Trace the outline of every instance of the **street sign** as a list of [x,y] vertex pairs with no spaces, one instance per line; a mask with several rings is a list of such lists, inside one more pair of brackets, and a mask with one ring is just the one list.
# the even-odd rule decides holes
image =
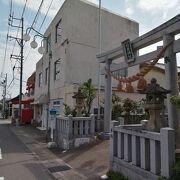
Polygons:
[[57,111],[55,108],[51,108],[53,109],[50,109],[49,113],[50,111],[50,115],[56,115]]

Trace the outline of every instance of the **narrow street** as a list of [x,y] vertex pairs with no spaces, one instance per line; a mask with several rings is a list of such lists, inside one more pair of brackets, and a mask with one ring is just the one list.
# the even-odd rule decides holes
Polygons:
[[33,153],[28,150],[28,149],[18,138],[11,130],[10,128],[11,124],[10,125],[7,121],[1,120],[0,121],[0,180],[51,180],[52,178],[40,163]]

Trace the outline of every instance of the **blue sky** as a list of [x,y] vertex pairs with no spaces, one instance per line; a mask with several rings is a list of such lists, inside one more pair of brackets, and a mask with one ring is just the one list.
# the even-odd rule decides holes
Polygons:
[[[180,13],[180,0],[150,0],[152,1],[144,0],[102,0],[102,6],[119,14],[128,17],[137,21],[140,25],[140,35],[141,35],[150,30],[170,19],[176,15]],[[8,17],[10,9],[10,0],[0,0],[0,72],[2,69],[3,62],[5,51],[6,39],[8,24]],[[37,50],[31,49],[28,43],[25,45],[24,58],[25,56],[24,70],[24,74],[23,81],[24,79],[23,88],[23,92],[25,89],[25,82],[35,69],[35,65],[41,56],[38,54]],[[30,26],[33,20],[41,1],[42,0],[27,0],[27,5],[26,10],[24,15],[25,23],[25,29]],[[8,85],[12,79],[12,68],[15,63],[15,60],[10,61],[10,55],[12,52],[14,44],[14,41],[8,41],[7,51],[3,73],[8,73]],[[51,7],[45,22],[42,27],[41,32],[42,33],[44,32],[64,1],[65,0],[53,0]],[[44,17],[51,2],[51,0],[44,0],[40,15],[39,14],[38,18],[34,28],[39,29]],[[17,79],[11,85],[8,89],[8,92],[12,97],[17,95],[19,92],[19,74],[18,69],[15,69],[15,76]],[[23,7],[25,3],[25,0],[13,0],[13,5],[12,9],[15,17],[20,17],[22,13]],[[9,34],[15,36],[16,36],[16,28],[9,28]],[[19,54],[19,48],[16,42],[14,50],[14,54]],[[98,4],[99,0],[88,0],[94,3]],[[0,98],[2,93],[2,89],[0,87]],[[180,66],[180,60],[178,55],[178,63]],[[18,63],[15,64],[17,68],[18,66]],[[149,48],[152,49],[153,47]]]

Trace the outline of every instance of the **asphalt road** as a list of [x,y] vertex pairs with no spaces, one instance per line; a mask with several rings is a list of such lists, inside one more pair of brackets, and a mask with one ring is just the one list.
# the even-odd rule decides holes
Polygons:
[[29,151],[29,150],[17,137],[10,129],[11,125],[6,122],[2,120],[0,120],[0,180],[52,180],[53,178],[49,175],[47,171],[40,163],[33,153]]

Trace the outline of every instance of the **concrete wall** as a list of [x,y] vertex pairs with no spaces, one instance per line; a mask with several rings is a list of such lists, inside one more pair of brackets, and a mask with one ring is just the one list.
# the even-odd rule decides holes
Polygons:
[[[49,53],[47,52],[44,54],[42,59],[37,63],[36,70],[36,79],[35,100],[39,98],[43,94],[47,94],[48,88],[45,84],[45,70],[48,66],[50,61],[50,99],[63,99],[66,104],[73,105],[75,101],[71,98],[74,92],[77,91],[77,84],[81,84],[90,78],[92,78],[94,85],[97,85],[98,75],[98,61],[95,56],[99,53],[98,46],[98,7],[89,3],[85,2],[82,0],[66,0],[62,7],[57,14],[46,31],[44,36],[48,37],[51,33],[51,41],[52,57],[53,58],[49,59]],[[133,39],[137,37],[139,30],[139,26],[137,22],[128,19],[118,15],[110,12],[106,10],[102,10],[102,52],[112,49],[120,45],[121,42],[128,38]],[[56,60],[60,60],[61,65],[60,70],[60,80],[54,80],[54,64]],[[62,34],[60,42],[55,42],[55,37],[56,26],[60,19],[61,20]],[[38,87],[39,77],[39,72],[43,72],[43,83],[42,87]],[[137,72],[137,67],[134,67],[132,71]],[[64,43],[63,42],[67,39],[69,40]],[[46,41],[44,44],[46,48]]]
[[[71,24],[71,32],[69,32],[68,37],[70,43],[67,50],[68,52],[67,62],[66,69],[67,67],[66,76],[66,83],[81,83],[85,81],[90,78],[92,78],[94,84],[97,85],[98,75],[98,62],[96,56],[98,53],[98,8],[87,3],[83,3],[82,1],[71,1],[68,6],[70,11],[69,13],[68,20]],[[120,45],[121,42],[128,38],[133,39],[137,37],[139,30],[138,23],[117,15],[109,12],[105,10],[102,10],[102,52],[112,49]]]
[[[44,61],[44,58],[42,58],[37,62],[36,67],[36,72],[35,87],[35,100],[38,100],[39,99],[41,95],[46,94],[47,94],[47,85],[45,85],[45,70],[48,66],[48,62]],[[40,88],[39,85],[39,74],[42,73],[43,73],[42,79],[43,78],[42,82],[42,86]]]

